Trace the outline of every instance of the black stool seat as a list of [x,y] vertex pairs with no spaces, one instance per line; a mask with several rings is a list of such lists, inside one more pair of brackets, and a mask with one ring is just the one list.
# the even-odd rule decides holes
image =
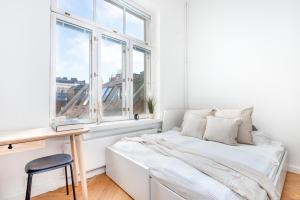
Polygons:
[[69,164],[72,163],[72,159],[70,155],[66,154],[55,154],[57,155],[53,155],[40,158],[33,160],[27,164],[26,164],[25,168],[25,172],[28,173],[37,173],[44,172],[50,170],[52,170],[56,168],[60,168]]
[[[32,179],[34,174],[36,174],[49,171],[51,170],[55,170],[59,168],[65,168],[65,173],[66,185],[67,195],[69,195],[67,166],[71,167],[70,168],[72,184],[73,195],[73,199],[76,200],[76,196],[75,192],[74,181],[73,173],[72,164],[73,161],[71,156],[67,154],[55,154],[57,155],[53,155],[36,159],[29,162],[25,167],[25,171],[28,175],[26,194],[25,200],[30,200],[31,193]],[[77,171],[76,174],[74,175],[77,175]]]

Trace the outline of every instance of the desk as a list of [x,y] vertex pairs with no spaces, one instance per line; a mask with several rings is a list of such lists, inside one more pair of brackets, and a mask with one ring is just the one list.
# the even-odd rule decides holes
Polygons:
[[82,149],[82,134],[86,133],[90,130],[87,128],[60,132],[56,132],[49,128],[42,128],[40,129],[33,129],[21,131],[9,131],[0,133],[0,146],[12,145],[12,149],[14,144],[18,144],[37,141],[44,140],[52,138],[65,137],[69,137],[70,139],[72,156],[74,161],[74,167],[73,169],[75,177],[75,184],[78,185],[78,171],[79,169],[82,189],[83,200],[88,200],[88,194],[86,176],[84,161]]

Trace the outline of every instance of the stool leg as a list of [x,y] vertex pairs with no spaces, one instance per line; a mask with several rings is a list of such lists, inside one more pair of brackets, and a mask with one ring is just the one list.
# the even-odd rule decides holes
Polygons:
[[71,178],[72,184],[73,196],[74,200],[76,200],[76,194],[75,190],[74,181],[73,173],[72,164],[70,164],[70,166]]
[[30,200],[31,193],[32,179],[33,174],[30,174],[29,172],[27,182],[27,187],[25,200]]
[[65,166],[65,175],[66,183],[66,187],[67,195],[69,195],[68,181],[68,175],[67,170],[67,166]]

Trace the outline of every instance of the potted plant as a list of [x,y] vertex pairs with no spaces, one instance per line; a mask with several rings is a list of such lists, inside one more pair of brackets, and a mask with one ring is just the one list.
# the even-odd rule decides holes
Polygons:
[[154,119],[155,117],[154,113],[155,107],[155,101],[153,97],[148,97],[147,100],[147,105],[149,113],[149,117],[150,119]]

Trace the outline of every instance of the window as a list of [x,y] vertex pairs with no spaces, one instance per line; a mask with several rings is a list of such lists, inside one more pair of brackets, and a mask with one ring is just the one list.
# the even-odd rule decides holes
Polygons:
[[123,9],[120,7],[108,1],[104,0],[97,0],[96,13],[96,20],[99,24],[105,28],[114,30],[115,31],[122,33],[123,31]]
[[66,12],[71,13],[74,15],[90,20],[94,19],[93,18],[93,0],[57,0],[57,7],[62,10]]
[[91,104],[90,97],[90,87],[91,49],[91,38],[92,36],[90,31],[61,21],[57,21],[56,26],[56,45],[56,75],[56,116],[59,117],[63,116],[69,119],[77,118],[82,119],[90,118],[90,108]]
[[70,119],[106,121],[128,119],[132,119],[135,113],[146,114],[146,97],[150,87],[151,59],[151,49],[148,43],[149,30],[148,26],[151,18],[146,14],[132,6],[120,0],[53,0],[52,5],[52,73],[55,84],[53,88],[54,97],[52,117],[59,117],[59,119]]
[[140,40],[145,40],[145,20],[137,16],[130,12],[126,12],[126,34],[127,34]]
[[87,22],[92,22],[107,30],[127,35],[135,39],[150,43],[147,40],[149,34],[147,31],[150,23],[151,17],[145,13],[136,8],[121,0],[52,0],[53,4],[52,8],[55,12],[75,18],[83,19]]
[[133,51],[133,64],[132,68],[133,74],[133,112],[135,113],[142,114],[146,112],[146,85],[145,87],[146,79],[146,78],[145,74],[147,62],[146,64],[147,56],[147,51],[141,48],[134,46]]
[[103,90],[102,97],[102,109],[103,117],[116,116],[121,116],[125,115],[123,112],[123,108],[125,108],[124,94],[125,86],[123,81],[126,77],[124,72],[125,70],[125,65],[126,47],[126,43],[106,36],[102,36],[101,48],[102,52],[101,57],[101,68],[102,92]]

